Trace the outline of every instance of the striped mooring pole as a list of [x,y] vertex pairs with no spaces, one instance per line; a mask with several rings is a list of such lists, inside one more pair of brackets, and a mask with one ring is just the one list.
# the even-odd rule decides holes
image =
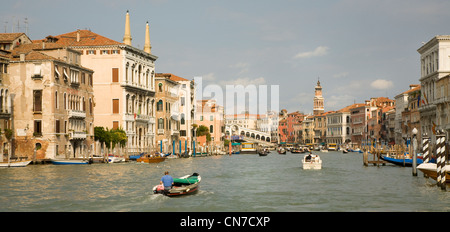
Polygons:
[[441,131],[437,136],[436,134],[437,150],[437,184],[439,188],[440,186],[442,190],[446,190],[446,186],[445,165],[446,160],[445,153],[445,134]]
[[[423,163],[429,163],[430,159],[429,147],[430,139],[427,135],[428,134],[424,134],[422,137],[422,147],[423,159]],[[424,173],[424,177],[428,178],[429,177],[425,174]]]

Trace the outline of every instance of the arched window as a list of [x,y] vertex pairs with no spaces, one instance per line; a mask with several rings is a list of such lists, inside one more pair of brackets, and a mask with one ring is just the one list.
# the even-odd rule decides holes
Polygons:
[[180,121],[181,125],[183,125],[185,124],[185,115],[183,112],[181,115],[181,121],[180,119],[181,123]]
[[158,121],[158,129],[164,129],[164,119],[163,118],[159,118]]
[[157,111],[163,111],[163,101],[161,100],[160,99],[157,103]]

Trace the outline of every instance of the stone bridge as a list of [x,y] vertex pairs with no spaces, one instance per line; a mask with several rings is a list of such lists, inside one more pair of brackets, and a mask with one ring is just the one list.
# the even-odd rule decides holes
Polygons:
[[267,144],[271,142],[271,137],[270,133],[254,130],[239,126],[240,125],[227,125],[225,128],[225,134],[228,136],[233,135],[237,135],[242,136],[252,142],[258,142],[262,143]]

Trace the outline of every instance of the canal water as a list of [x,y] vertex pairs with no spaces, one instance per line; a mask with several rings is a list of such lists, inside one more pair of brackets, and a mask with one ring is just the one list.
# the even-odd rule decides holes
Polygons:
[[[157,164],[146,164],[133,162],[114,164],[99,164],[66,166],[48,165],[30,165],[24,168],[0,168],[0,212],[30,212],[66,211],[83,212],[87,211],[102,212],[140,212],[144,211],[157,212],[335,212],[382,212],[450,211],[450,193],[437,188],[434,180],[424,178],[420,170],[417,177],[412,176],[412,169],[388,164],[380,167],[363,165],[362,154],[334,152],[323,153],[317,152],[323,160],[323,168],[319,170],[303,170],[301,162],[302,154],[291,154],[281,155],[274,152],[265,157],[254,155],[229,155],[168,160]],[[196,172],[203,176],[200,189],[195,195],[172,198],[152,194],[152,187],[157,184],[166,169],[172,176],[177,177]]]

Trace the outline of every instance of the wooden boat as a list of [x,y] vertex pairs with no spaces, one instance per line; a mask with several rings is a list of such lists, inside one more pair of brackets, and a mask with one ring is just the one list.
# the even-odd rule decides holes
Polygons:
[[[429,177],[435,180],[437,180],[437,164],[435,163],[423,163],[417,166],[418,171],[419,170]],[[450,165],[445,165],[446,177],[445,175],[446,181],[446,183],[450,183]]]
[[343,149],[342,151],[344,154],[350,152],[346,149]]
[[303,169],[307,170],[308,169],[313,169],[317,170],[322,168],[322,161],[318,155],[310,154],[308,155],[304,155],[303,160],[302,158]]
[[69,159],[51,159],[52,164],[57,165],[75,165],[86,164],[90,164],[90,162],[89,160],[85,160]]
[[303,153],[304,152],[303,149],[299,148],[292,148],[291,151],[291,153],[295,154],[296,153]]
[[[381,159],[388,162],[396,165],[408,167],[412,167],[413,159],[410,158],[400,159],[384,156],[381,156]],[[419,165],[423,163],[423,160],[419,158],[417,158],[417,165]]]
[[192,194],[196,192],[199,188],[199,185],[201,181],[201,176],[197,173],[192,173],[194,174],[190,175],[183,176],[179,178],[174,178],[174,183],[172,187],[173,188],[168,191],[164,191],[164,187],[161,185],[157,185],[153,187],[153,190],[154,194],[162,194],[170,197],[177,196]]
[[286,148],[285,150],[282,146],[281,148],[277,149],[277,152],[280,154],[286,154]]
[[30,162],[31,164],[31,160],[27,160],[23,161],[14,161],[4,162],[0,162],[0,167],[24,167],[28,165]]
[[165,157],[162,157],[158,155],[153,155],[143,154],[145,155],[141,155],[141,157],[136,160],[137,162],[144,163],[156,163],[163,162],[165,159]]

